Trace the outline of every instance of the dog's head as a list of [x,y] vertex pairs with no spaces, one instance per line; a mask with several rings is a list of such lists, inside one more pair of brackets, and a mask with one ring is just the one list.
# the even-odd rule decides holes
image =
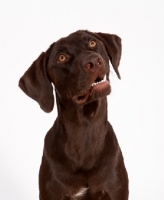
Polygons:
[[90,102],[107,95],[112,91],[109,82],[109,74],[110,70],[109,65],[109,59],[119,79],[120,77],[118,69],[121,56],[121,40],[118,36],[104,33],[94,33],[87,31],[77,31],[67,37],[63,38],[52,44],[47,51],[42,53],[33,63],[21,78],[19,82],[20,88],[30,97],[37,101],[42,109],[46,112],[51,112],[54,105],[53,89],[52,84],[54,85],[58,97],[65,102],[73,102],[77,105],[83,105]]

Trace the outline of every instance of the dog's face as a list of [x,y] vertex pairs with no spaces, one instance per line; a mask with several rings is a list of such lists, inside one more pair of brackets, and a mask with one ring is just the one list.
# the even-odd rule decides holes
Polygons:
[[51,45],[47,52],[41,54],[39,57],[26,72],[20,80],[20,86],[26,94],[36,100],[44,111],[48,112],[52,110],[54,101],[53,96],[51,83],[53,83],[55,87],[58,96],[62,101],[67,102],[72,102],[78,105],[83,105],[102,97],[106,96],[110,93],[111,89],[109,82],[109,58],[119,78],[120,76],[118,71],[118,67],[121,55],[121,41],[119,37],[115,35],[106,34],[100,33],[94,33],[86,31],[78,31],[73,33],[67,37],[61,39]]
[[60,96],[68,101],[73,101],[78,104],[82,104],[87,103],[100,97],[108,95],[110,92],[109,77],[108,79],[109,71],[109,59],[104,44],[99,40],[95,37],[85,32],[79,31],[59,40],[53,45],[50,56],[48,64],[48,72],[51,80],[54,84],[57,92]]

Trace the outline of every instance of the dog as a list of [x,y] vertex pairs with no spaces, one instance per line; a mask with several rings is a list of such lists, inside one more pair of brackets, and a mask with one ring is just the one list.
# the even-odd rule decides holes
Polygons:
[[119,79],[120,79],[118,68],[120,62],[122,49],[121,40],[117,35],[104,33],[95,33],[85,30],[79,30],[51,44],[47,51],[42,53],[33,63],[19,80],[19,86],[27,95],[39,103],[42,110],[46,112],[52,112],[54,105],[54,99],[53,90],[55,90],[58,115],[52,127],[48,132],[45,138],[43,154],[39,175],[39,200],[128,200],[128,177],[124,162],[123,156],[113,129],[107,118],[107,95],[111,94],[111,89],[109,77],[111,63],[112,65]]

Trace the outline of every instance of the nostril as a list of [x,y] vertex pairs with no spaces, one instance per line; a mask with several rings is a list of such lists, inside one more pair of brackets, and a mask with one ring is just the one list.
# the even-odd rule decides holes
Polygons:
[[103,63],[102,59],[100,58],[97,59],[97,64],[100,65],[104,64]]
[[94,66],[93,63],[90,62],[85,65],[85,69],[90,69]]
[[98,69],[99,67],[99,69],[102,68],[103,64],[103,59],[101,57],[98,57],[90,59],[90,62],[87,62],[84,66],[85,70],[89,70],[94,71]]

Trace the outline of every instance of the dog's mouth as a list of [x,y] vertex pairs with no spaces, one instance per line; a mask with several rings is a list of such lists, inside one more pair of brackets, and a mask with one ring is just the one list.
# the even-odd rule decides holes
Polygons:
[[78,104],[82,104],[87,103],[96,99],[99,98],[106,96],[109,94],[110,94],[111,90],[110,83],[109,85],[109,80],[107,80],[107,76],[105,74],[104,78],[99,77],[98,76],[95,80],[91,85],[89,90],[86,91],[88,92],[83,92],[83,93],[79,95],[75,95],[73,98],[74,101]]

